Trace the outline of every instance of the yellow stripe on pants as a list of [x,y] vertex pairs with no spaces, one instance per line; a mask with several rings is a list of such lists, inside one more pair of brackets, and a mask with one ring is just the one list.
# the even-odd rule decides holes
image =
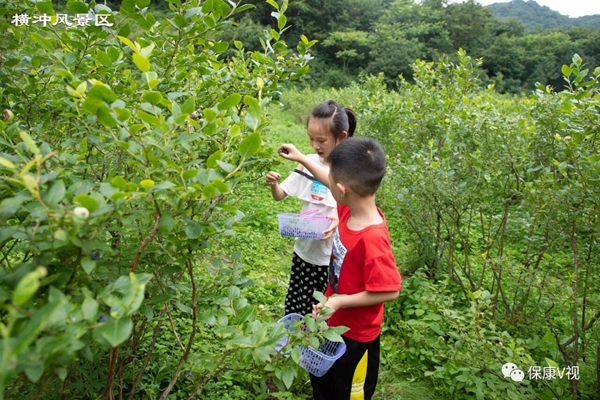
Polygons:
[[352,388],[351,393],[350,400],[364,400],[364,387],[366,378],[368,359],[368,349],[359,362],[354,373],[352,384]]

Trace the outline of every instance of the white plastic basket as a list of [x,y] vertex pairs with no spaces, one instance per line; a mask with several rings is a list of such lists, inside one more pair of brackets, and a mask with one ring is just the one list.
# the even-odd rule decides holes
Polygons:
[[[325,339],[320,345],[317,350],[311,347],[306,348],[302,346],[298,346],[301,352],[300,366],[311,374],[317,377],[323,376],[332,366],[346,351],[346,346],[344,342],[335,342]],[[292,330],[294,322],[305,319],[301,314],[292,313],[285,316],[279,320],[288,330]],[[277,343],[276,348],[279,352],[288,343],[288,337],[284,337]],[[289,351],[284,354],[289,357]]]
[[278,214],[279,224],[279,231],[281,235],[286,236],[319,240],[324,236],[322,232],[330,226],[331,220],[325,217],[315,216],[312,214],[318,210],[314,210],[307,213],[296,214],[284,213]]

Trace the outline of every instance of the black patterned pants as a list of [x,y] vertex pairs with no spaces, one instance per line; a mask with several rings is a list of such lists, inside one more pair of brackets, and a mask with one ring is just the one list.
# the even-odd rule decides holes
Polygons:
[[312,305],[319,302],[313,298],[313,292],[318,291],[324,293],[327,287],[328,267],[327,265],[322,266],[314,265],[304,261],[294,252],[293,256],[291,272],[288,290],[285,303],[285,314],[296,313],[303,315],[312,313]]

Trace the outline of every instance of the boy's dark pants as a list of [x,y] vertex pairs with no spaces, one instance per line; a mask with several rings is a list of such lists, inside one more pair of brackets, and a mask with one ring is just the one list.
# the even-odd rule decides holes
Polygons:
[[380,346],[380,336],[370,342],[363,343],[344,337],[347,348],[345,354],[337,360],[328,372],[321,378],[310,375],[311,383],[313,390],[313,400],[370,400],[374,393],[378,377],[378,373]]

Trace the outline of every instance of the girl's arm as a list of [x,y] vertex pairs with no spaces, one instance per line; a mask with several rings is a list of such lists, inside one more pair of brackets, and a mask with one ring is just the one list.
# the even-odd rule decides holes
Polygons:
[[283,200],[288,194],[279,186],[278,181],[281,177],[279,173],[271,171],[266,175],[266,184],[270,186],[271,188],[272,197],[277,201]]
[[310,160],[307,156],[301,153],[294,145],[290,144],[284,144],[280,146],[279,151],[280,156],[286,159],[299,162],[309,171],[313,174],[314,177],[322,183],[328,188],[330,188],[329,177],[327,169],[322,167],[315,162]]

